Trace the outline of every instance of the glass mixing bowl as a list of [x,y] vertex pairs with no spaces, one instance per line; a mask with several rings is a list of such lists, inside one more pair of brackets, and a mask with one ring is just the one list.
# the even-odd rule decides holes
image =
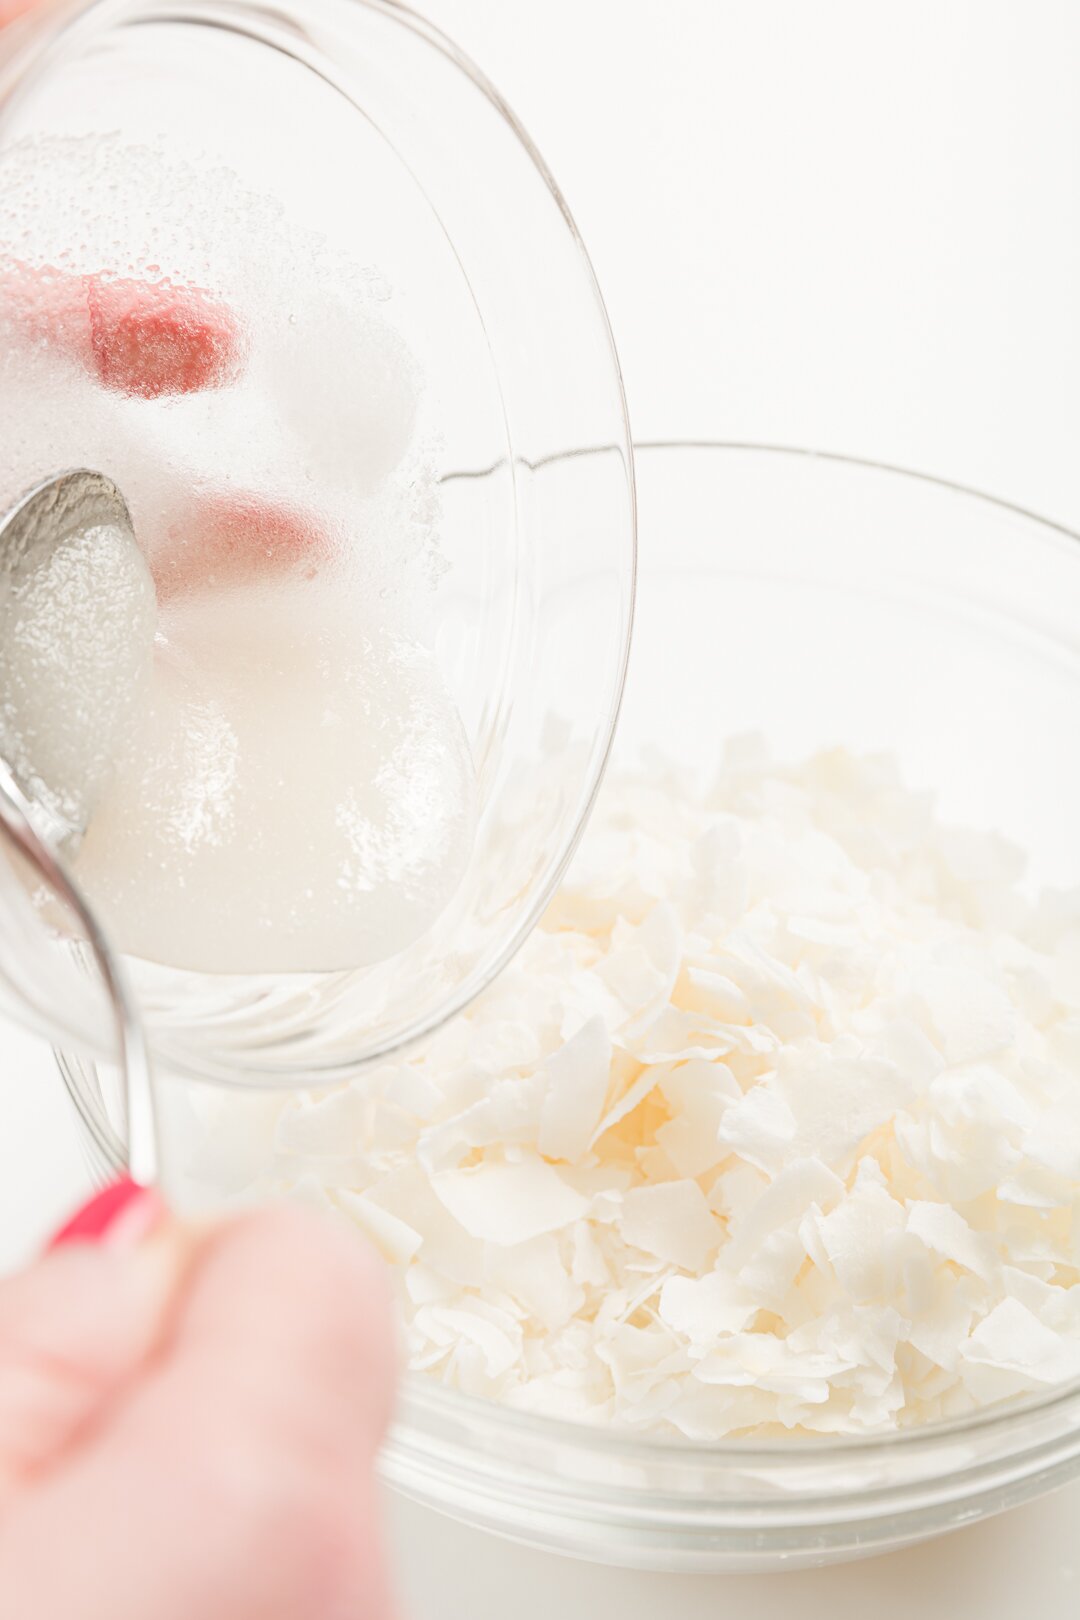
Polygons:
[[[1032,882],[1068,886],[1080,880],[1080,769],[1064,744],[1080,713],[1080,543],[1071,532],[999,501],[943,481],[839,457],[757,446],[679,444],[636,448],[642,537],[636,639],[614,758],[630,764],[651,743],[676,759],[712,768],[723,736],[760,728],[784,757],[831,744],[894,751],[910,784],[935,791],[944,816],[1006,833],[1030,851]],[[409,1376],[382,1463],[390,1485],[414,1502],[523,1543],[609,1564],[666,1570],[769,1570],[850,1558],[901,1546],[1022,1502],[1080,1473],[1080,1387],[1066,1386],[1041,1399],[882,1439],[678,1444],[512,1412]],[[233,1195],[269,1165],[279,1093],[203,1086],[159,1075],[164,1181],[180,1204]],[[123,1160],[122,1118],[94,1070],[61,1058],[65,1080],[87,1128],[85,1145],[98,1175],[110,1175]]]
[[[89,285],[91,301],[140,279],[208,289],[240,321],[244,376],[175,398],[121,398],[72,369],[51,397],[0,385],[0,413],[11,419],[0,482],[0,505],[64,466],[92,466],[113,476],[128,497],[141,543],[152,552],[179,499],[258,501],[272,513],[266,547],[285,546],[298,501],[345,529],[360,569],[399,522],[418,537],[398,575],[391,567],[379,594],[416,598],[417,639],[461,719],[475,780],[476,837],[456,889],[435,921],[387,962],[302,963],[319,971],[195,972],[129,957],[126,969],[158,1062],[181,1073],[295,1083],[296,1076],[343,1074],[430,1029],[477,994],[527,935],[558,880],[588,813],[610,743],[620,699],[633,609],[635,527],[632,467],[619,367],[593,272],[562,198],[526,134],[476,68],[421,18],[389,0],[312,0],[264,7],[253,0],[92,0],[50,8],[16,37],[0,69],[0,266],[10,278],[29,260],[62,286]],[[282,806],[310,803],[313,789],[282,747],[278,793]],[[399,488],[371,459],[402,448],[413,458]],[[372,419],[369,374],[404,421]],[[403,405],[382,371],[422,379]],[[158,447],[152,476],[133,442]]]

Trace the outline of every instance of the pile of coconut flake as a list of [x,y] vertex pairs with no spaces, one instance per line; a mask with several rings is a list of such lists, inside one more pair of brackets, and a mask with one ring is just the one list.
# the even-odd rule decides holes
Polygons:
[[579,858],[541,926],[495,986],[406,1063],[380,1068],[343,1089],[289,1100],[277,1121],[274,1188],[329,1202],[364,1228],[397,1265],[408,1363],[447,1385],[530,1411],[703,1438],[746,1432],[867,1433],[927,1422],[1080,1376],[1080,898],[1024,898],[1021,855],[998,836],[943,827],[928,799],[905,791],[890,760],[827,752],[786,770],[750,740],[731,745],[707,794],[667,766],[608,782]]

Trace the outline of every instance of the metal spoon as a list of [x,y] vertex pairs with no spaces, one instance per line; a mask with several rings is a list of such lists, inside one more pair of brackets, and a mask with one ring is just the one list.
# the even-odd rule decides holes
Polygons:
[[115,483],[99,472],[77,468],[34,486],[0,520],[0,754],[24,795],[31,821],[49,845],[72,855],[81,841],[98,795],[107,782],[133,716],[137,695],[133,671],[149,665],[156,617],[154,585],[137,543],[127,503]]
[[[83,803],[73,818],[62,813],[57,798],[29,758],[19,727],[18,701],[0,687],[0,988],[6,1008],[24,1023],[59,1044],[71,1040],[121,1067],[126,1091],[130,1175],[141,1184],[153,1182],[156,1172],[156,1135],[149,1063],[143,1032],[121,964],[114,955],[95,916],[66,869],[64,856],[78,848],[92,806]],[[96,471],[81,469],[64,472],[28,490],[0,521],[0,624],[5,604],[17,615],[19,582],[48,565],[61,546],[83,534],[107,526],[131,544],[134,569],[143,568],[127,504],[114,482]]]

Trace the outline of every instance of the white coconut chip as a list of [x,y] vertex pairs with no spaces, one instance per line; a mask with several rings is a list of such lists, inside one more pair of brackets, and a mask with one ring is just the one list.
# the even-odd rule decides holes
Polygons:
[[399,1266],[407,1265],[418,1252],[422,1244],[422,1238],[408,1224],[363,1195],[343,1188],[338,1190],[336,1196],[339,1207],[369,1236],[386,1259]]
[[484,1163],[470,1169],[442,1172],[431,1179],[434,1193],[447,1210],[471,1236],[496,1245],[512,1246],[569,1225],[588,1210],[588,1200],[572,1189],[553,1167],[537,1157],[516,1163]]
[[695,1273],[702,1271],[721,1239],[721,1230],[696,1180],[679,1180],[631,1189],[624,1196],[619,1227],[622,1236],[628,1244]]
[[609,1087],[612,1050],[610,1035],[599,1017],[593,1017],[567,1042],[546,1061],[543,1073],[545,1087],[536,1146],[549,1159],[574,1161],[586,1154],[602,1115]]
[[973,1331],[962,1349],[964,1382],[976,1398],[998,1399],[1042,1389],[1052,1385],[1080,1378],[1080,1345],[1047,1327],[1015,1298],[1009,1297],[998,1304]]

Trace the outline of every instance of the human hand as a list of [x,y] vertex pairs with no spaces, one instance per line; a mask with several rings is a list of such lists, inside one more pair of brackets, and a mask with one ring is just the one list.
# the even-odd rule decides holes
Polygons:
[[[354,1239],[294,1210],[251,1216],[196,1237],[143,1196],[127,1205],[106,1246],[67,1243],[0,1288],[0,1613],[56,1620],[377,1620],[387,1620],[390,1606],[376,1520],[372,1465],[387,1413],[394,1374],[388,1311],[379,1263]],[[147,400],[224,386],[243,370],[243,329],[217,298],[201,289],[40,270],[9,261],[0,266],[0,300],[27,334],[79,363],[107,390]],[[154,563],[160,595],[183,590],[205,573],[233,578],[306,559],[322,542],[311,518],[242,491],[194,498],[182,543]],[[32,8],[32,0],[0,0],[0,26]],[[151,1218],[157,1229],[134,1244]]]
[[0,0],[0,28],[18,20],[44,2],[44,0]]
[[392,1610],[379,1535],[373,1464],[390,1408],[394,1359],[382,1263],[356,1236],[305,1211],[283,1206],[194,1233],[167,1215],[151,1193],[132,1192],[100,1242],[65,1241],[28,1270],[0,1285],[0,1614],[56,1620],[389,1620]]

